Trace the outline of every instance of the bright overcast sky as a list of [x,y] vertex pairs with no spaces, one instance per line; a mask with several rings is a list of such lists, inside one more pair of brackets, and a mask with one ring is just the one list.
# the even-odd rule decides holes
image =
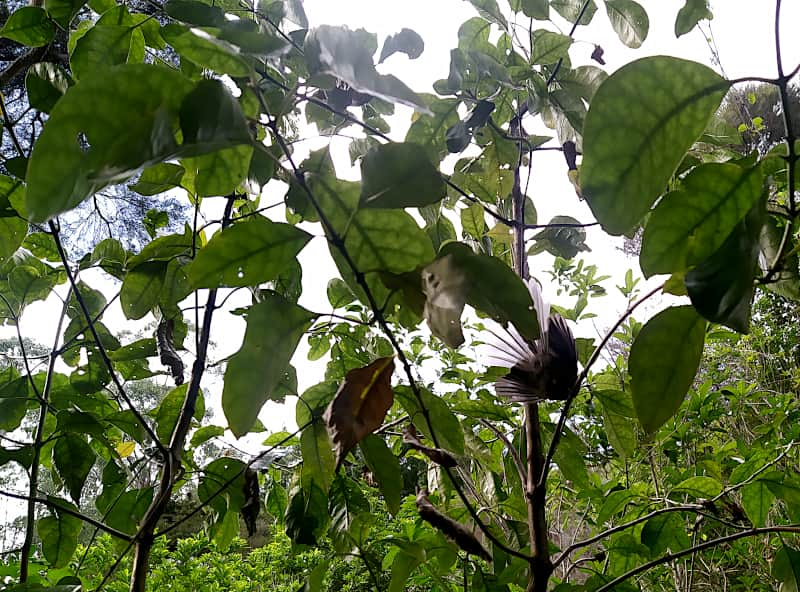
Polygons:
[[[311,26],[323,24],[345,24],[352,28],[362,27],[378,34],[379,41],[405,27],[415,29],[425,41],[425,51],[419,59],[412,61],[400,54],[390,57],[381,69],[396,75],[418,92],[432,92],[431,83],[448,75],[450,49],[456,46],[458,27],[477,12],[465,0],[304,0]],[[673,33],[674,19],[684,0],[640,0],[650,16],[650,32],[643,46],[637,50],[626,49],[618,40],[608,24],[602,0],[597,0],[598,11],[589,27],[579,27],[571,59],[575,65],[587,64],[594,43],[603,46],[609,72],[638,57],[661,54],[678,56],[709,64],[712,55],[703,34],[698,30],[676,40]],[[748,76],[774,76],[776,72],[774,37],[774,2],[746,0],[720,0],[712,3],[714,14],[712,29],[725,73],[729,78]],[[577,201],[567,178],[563,159],[559,153],[539,152],[533,159],[532,181],[529,193],[534,200],[542,222],[554,215],[567,214],[586,222],[593,221],[587,205]],[[320,312],[326,311],[324,289],[332,271],[324,241],[318,237],[300,254],[304,267],[304,305]],[[593,251],[584,258],[599,265],[601,273],[622,272],[629,267],[638,268],[635,261],[626,259],[618,249],[619,239],[610,239],[599,231],[592,231],[587,242]],[[30,306],[22,321],[23,334],[49,345],[59,306],[51,301]],[[800,40],[793,30],[800,21],[800,1],[788,0],[783,2],[783,55],[786,69],[791,70],[800,60]],[[232,353],[239,347],[243,325],[241,319],[219,310],[215,318],[215,360]],[[300,391],[320,380],[324,371],[323,365],[303,363],[305,346],[294,361],[299,367]],[[293,423],[293,410],[284,411],[269,403],[260,416],[270,428],[278,429],[285,423]],[[345,140],[333,140],[332,148],[339,174],[352,177],[358,172],[349,168]],[[551,261],[547,256],[532,259],[533,272],[544,280]],[[400,107],[392,122],[394,130],[405,130],[411,111]],[[111,328],[128,327],[117,307],[113,307],[105,321]],[[611,319],[625,306],[618,299],[603,298],[602,305]],[[211,401],[218,400],[221,382],[213,377],[203,385],[211,391]],[[298,151],[327,144],[329,139],[319,138],[298,147]],[[590,336],[595,329],[582,323],[577,333]],[[270,201],[279,198],[283,189],[266,197]],[[604,329],[611,321],[600,319],[598,329]],[[244,294],[234,305],[248,304]],[[558,24],[567,33],[569,26],[563,21]],[[615,281],[605,284],[612,294]],[[402,131],[393,135],[396,140],[402,140]],[[14,335],[4,328],[0,335]],[[88,275],[84,278],[91,283],[96,281]],[[507,6],[506,0],[498,0],[501,6]],[[225,423],[221,415],[216,422]]]

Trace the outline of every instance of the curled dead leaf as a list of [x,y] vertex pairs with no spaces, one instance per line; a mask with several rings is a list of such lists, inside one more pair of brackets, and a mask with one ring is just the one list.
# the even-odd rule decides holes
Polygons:
[[416,501],[418,512],[421,518],[430,524],[459,546],[465,552],[479,557],[487,561],[493,560],[488,552],[468,528],[442,513],[431,503],[427,496],[427,491],[423,490],[417,494]]
[[409,445],[411,448],[420,452],[426,456],[433,462],[441,466],[451,468],[457,466],[457,461],[455,457],[447,451],[440,448],[434,448],[423,445],[419,439],[415,428],[413,424],[409,424],[403,435],[403,442]]
[[352,447],[381,426],[386,414],[393,403],[394,395],[391,385],[391,376],[394,369],[394,360],[392,356],[380,358],[365,367],[350,370],[338,390],[334,398],[328,406],[323,416],[336,453],[336,466],[337,470]]
[[460,346],[464,342],[464,338],[461,326],[461,315],[466,302],[466,277],[455,265],[452,255],[448,255],[435,261],[422,270],[422,290],[426,297],[424,316],[432,333],[449,346],[454,348]]

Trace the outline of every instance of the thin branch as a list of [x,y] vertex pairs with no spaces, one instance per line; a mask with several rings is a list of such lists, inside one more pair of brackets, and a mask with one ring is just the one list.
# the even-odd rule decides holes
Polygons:
[[479,419],[479,423],[491,431],[502,441],[509,453],[517,469],[521,482],[525,483],[527,476],[527,472],[520,456],[513,444],[501,430],[488,421],[483,418]]
[[[379,306],[371,289],[367,283],[364,273],[358,268],[346,247],[343,239],[338,233],[329,219],[327,213],[322,209],[306,181],[303,173],[294,161],[291,152],[278,128],[277,121],[271,117],[268,125],[291,167],[294,180],[306,195],[315,210],[331,244],[342,256],[345,263],[352,272],[356,282],[366,295],[369,305],[380,328],[392,345],[409,381],[409,385],[419,404],[424,420],[429,427],[434,445],[439,448],[435,430],[409,361]],[[456,492],[475,523],[487,538],[507,553],[528,560],[527,556],[509,547],[495,535],[491,531],[480,519],[475,509],[458,483],[450,467],[442,467],[453,485]],[[269,111],[260,92],[256,92],[265,114]]]
[[[122,540],[130,541],[132,537],[80,512],[46,498],[25,495],[7,491],[0,490],[0,495],[11,498],[25,501],[42,504],[79,519],[84,522],[113,536]],[[24,545],[21,549],[21,562],[25,555]],[[24,581],[21,574],[20,580]],[[22,564],[20,568],[22,573]]]
[[671,562],[676,559],[743,538],[765,534],[785,532],[789,533],[800,534],[800,525],[790,525],[786,526],[778,526],[755,528],[710,540],[675,553],[670,553],[641,565],[623,574],[596,590],[596,592],[606,592],[611,590],[621,583],[658,565]]
[[565,402],[548,451],[539,481],[539,485],[545,483],[555,452],[560,440],[572,402],[577,395],[590,370],[613,335],[625,320],[643,303],[663,289],[664,284],[660,284],[648,292],[635,302],[631,304],[608,331],[590,357],[581,373],[578,377],[572,391]]
[[618,525],[606,530],[599,534],[584,540],[573,543],[564,550],[553,562],[554,567],[558,566],[576,550],[589,546],[602,540],[614,534],[628,529],[662,514],[673,512],[697,512],[703,509],[703,505],[695,504],[690,505],[672,506],[658,509],[625,523]]
[[58,344],[60,339],[64,320],[68,311],[69,291],[64,302],[56,328],[55,335],[42,392],[39,396],[40,401],[39,416],[33,443],[33,451],[29,476],[29,488],[28,505],[26,515],[26,529],[24,542],[21,548],[20,565],[20,583],[26,583],[28,575],[30,551],[33,543],[33,534],[35,518],[35,506],[38,487],[39,469],[42,448],[44,444],[43,439],[46,426],[47,412],[57,356]]
[[103,361],[120,396],[140,423],[157,448],[166,456],[167,449],[160,441],[150,425],[128,396],[118,377],[111,360],[103,344],[85,301],[78,288],[75,277],[69,265],[68,259],[60,239],[60,231],[52,219],[49,223],[49,228],[54,240],[66,274],[76,300],[77,301]]

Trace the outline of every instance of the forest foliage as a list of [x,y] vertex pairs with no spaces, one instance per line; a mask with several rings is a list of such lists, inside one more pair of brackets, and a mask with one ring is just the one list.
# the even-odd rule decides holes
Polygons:
[[[601,45],[575,43],[576,33],[595,19],[607,19],[622,45],[638,49],[654,24],[635,0],[468,0],[476,14],[461,25],[447,72],[424,94],[376,66],[397,52],[414,61],[424,50],[424,40],[409,28],[381,40],[367,30],[309,24],[301,0],[177,0],[117,3],[113,0],[35,0],[8,13],[2,26],[0,208],[0,321],[15,332],[0,377],[0,464],[7,470],[0,496],[25,502],[20,536],[4,556],[2,590],[166,589],[174,565],[187,588],[215,590],[210,572],[236,589],[344,589],[406,590],[667,590],[796,588],[800,580],[796,304],[800,296],[796,64],[785,64],[776,38],[777,77],[730,80],[699,62],[664,56],[639,58],[608,75]],[[496,396],[494,382],[504,374],[474,356],[480,343],[511,328],[529,344],[540,343],[549,321],[535,312],[527,259],[548,256],[561,298],[556,312],[578,329],[600,312],[606,272],[582,261],[590,225],[611,236],[641,237],[638,264],[645,277],[663,279],[643,294],[631,272],[617,288],[629,306],[601,337],[576,339],[580,375],[565,391],[518,403]],[[563,154],[563,172],[575,188],[563,200],[585,200],[595,220],[537,217],[536,155],[550,149]],[[258,416],[267,401],[281,402],[296,396],[296,432],[265,434],[261,451],[248,456],[219,438],[263,432]],[[312,241],[326,241],[333,262],[325,307],[300,306],[304,276],[319,272],[297,258]],[[329,148],[305,151],[300,141],[311,134],[350,137],[349,156],[361,168],[358,181],[341,178]],[[51,345],[31,350],[28,306],[41,300],[61,309]],[[247,321],[240,347],[227,359],[215,359],[214,345],[231,314]],[[673,25],[678,38],[713,17],[706,0],[686,0]],[[221,426],[204,413],[210,373],[224,367]],[[112,306],[130,320],[151,320],[151,333],[136,336],[105,321]],[[324,380],[298,394],[297,372],[310,363],[324,365]],[[101,237],[75,235],[74,226],[88,211],[99,217]],[[236,562],[239,536],[270,543]],[[248,294],[248,306],[229,311],[225,301],[237,291]],[[393,115],[411,117],[404,138],[392,132]],[[645,322],[636,321],[644,302],[661,308]],[[305,340],[308,361],[294,354]],[[177,536],[186,526],[205,535]],[[528,133],[542,123],[549,135]]]

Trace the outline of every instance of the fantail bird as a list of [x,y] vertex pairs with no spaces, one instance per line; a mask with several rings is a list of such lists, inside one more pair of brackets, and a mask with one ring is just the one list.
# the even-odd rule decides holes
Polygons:
[[494,365],[509,368],[509,372],[495,382],[496,394],[516,402],[528,402],[542,400],[563,400],[568,398],[576,380],[578,372],[576,343],[571,331],[562,316],[557,313],[550,314],[549,304],[544,301],[539,283],[531,278],[527,283],[539,321],[540,337],[534,340],[524,339],[513,326],[509,326],[505,335],[491,331],[500,343],[490,345],[489,355]]

